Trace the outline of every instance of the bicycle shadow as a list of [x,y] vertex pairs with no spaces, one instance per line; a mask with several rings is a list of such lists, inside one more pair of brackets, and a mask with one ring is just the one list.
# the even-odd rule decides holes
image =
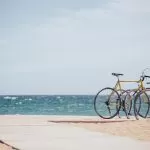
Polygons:
[[118,120],[48,120],[48,122],[57,123],[92,123],[90,124],[97,123],[95,124],[100,123],[115,123],[122,122],[133,121],[137,121],[132,119],[131,121],[130,119],[126,120],[120,120],[122,119]]

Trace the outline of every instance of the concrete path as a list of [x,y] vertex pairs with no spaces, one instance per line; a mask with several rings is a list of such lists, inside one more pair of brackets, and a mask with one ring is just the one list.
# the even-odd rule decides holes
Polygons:
[[134,150],[132,149],[141,150],[149,150],[150,148],[150,142],[142,142],[128,138],[124,137],[118,137],[91,131],[73,126],[68,124],[58,123],[54,123],[48,122],[49,117],[28,117],[26,116],[21,119],[7,118],[0,117],[1,122],[0,123],[0,139],[8,144],[13,146],[21,150],[85,150],[83,149],[90,150],[101,150],[99,149],[108,150]]

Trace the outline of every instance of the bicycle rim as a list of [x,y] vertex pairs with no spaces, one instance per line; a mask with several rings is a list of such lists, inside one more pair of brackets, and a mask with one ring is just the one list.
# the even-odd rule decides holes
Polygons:
[[142,91],[143,92],[138,93],[136,97],[135,96],[134,105],[134,112],[136,119],[140,119],[137,117],[139,116],[143,118],[146,118],[149,112],[150,105],[150,101],[148,95],[147,96],[146,92]]
[[94,109],[97,114],[101,117],[105,119],[110,119],[116,116],[118,113],[120,109],[121,105],[121,100],[119,95],[117,91],[116,91],[112,88],[105,88],[103,89],[97,93],[97,94],[94,99]]

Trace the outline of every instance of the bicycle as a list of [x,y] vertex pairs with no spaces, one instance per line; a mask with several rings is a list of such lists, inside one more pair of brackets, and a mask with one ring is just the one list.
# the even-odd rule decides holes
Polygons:
[[[131,116],[132,101],[134,100],[133,110],[134,112],[134,117],[135,115],[136,119],[139,119],[139,116],[143,118],[147,118],[148,112],[149,114],[150,106],[150,99],[149,99],[150,97],[148,93],[149,91],[150,93],[150,88],[148,87],[149,88],[142,86],[144,87],[140,89],[142,90],[130,90],[130,94],[131,92],[133,92],[132,96],[131,94],[129,95],[132,97],[131,100],[130,105],[131,103],[131,109],[130,107],[129,113]],[[148,78],[150,78],[150,76],[147,76],[145,73],[145,71],[149,70],[150,72],[150,68],[147,68],[143,70],[142,73],[142,81],[143,81]],[[148,84],[150,84],[150,82],[145,83]]]
[[[138,83],[139,85],[137,89],[134,89],[135,93],[137,93],[142,90],[144,89],[144,87],[143,82],[145,78],[141,77],[140,80],[121,80],[120,81],[119,76],[123,76],[123,74],[115,73],[113,73],[111,74],[117,77],[117,81],[114,87],[114,88],[107,87],[99,91],[94,98],[94,109],[97,114],[102,118],[106,119],[110,119],[116,116],[117,114],[119,117],[119,112],[121,108],[125,112],[125,116],[126,115],[128,119],[132,106],[132,102],[130,92],[131,94],[131,90],[126,90],[122,89],[121,84],[121,83],[126,82],[131,82]],[[128,99],[127,100],[127,95],[130,98]],[[129,104],[126,103],[129,102]],[[102,110],[105,109],[107,110]]]

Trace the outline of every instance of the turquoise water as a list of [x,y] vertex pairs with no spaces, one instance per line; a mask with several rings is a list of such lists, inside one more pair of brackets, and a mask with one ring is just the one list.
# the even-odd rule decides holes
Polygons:
[[[14,96],[0,96],[0,115],[16,114],[25,115],[72,115],[83,116],[81,115],[88,116],[97,116],[97,115],[94,110],[94,95],[24,95],[20,96],[16,95]],[[120,111],[120,115],[123,116],[126,114],[122,111]],[[105,116],[106,114],[107,116],[108,112],[103,112]],[[132,110],[132,115],[134,115],[133,111]]]
[[36,95],[20,96],[17,95],[13,96],[0,96],[0,114],[14,114],[33,115],[84,115],[91,116],[96,115],[93,104],[94,96],[90,95],[49,95]]

